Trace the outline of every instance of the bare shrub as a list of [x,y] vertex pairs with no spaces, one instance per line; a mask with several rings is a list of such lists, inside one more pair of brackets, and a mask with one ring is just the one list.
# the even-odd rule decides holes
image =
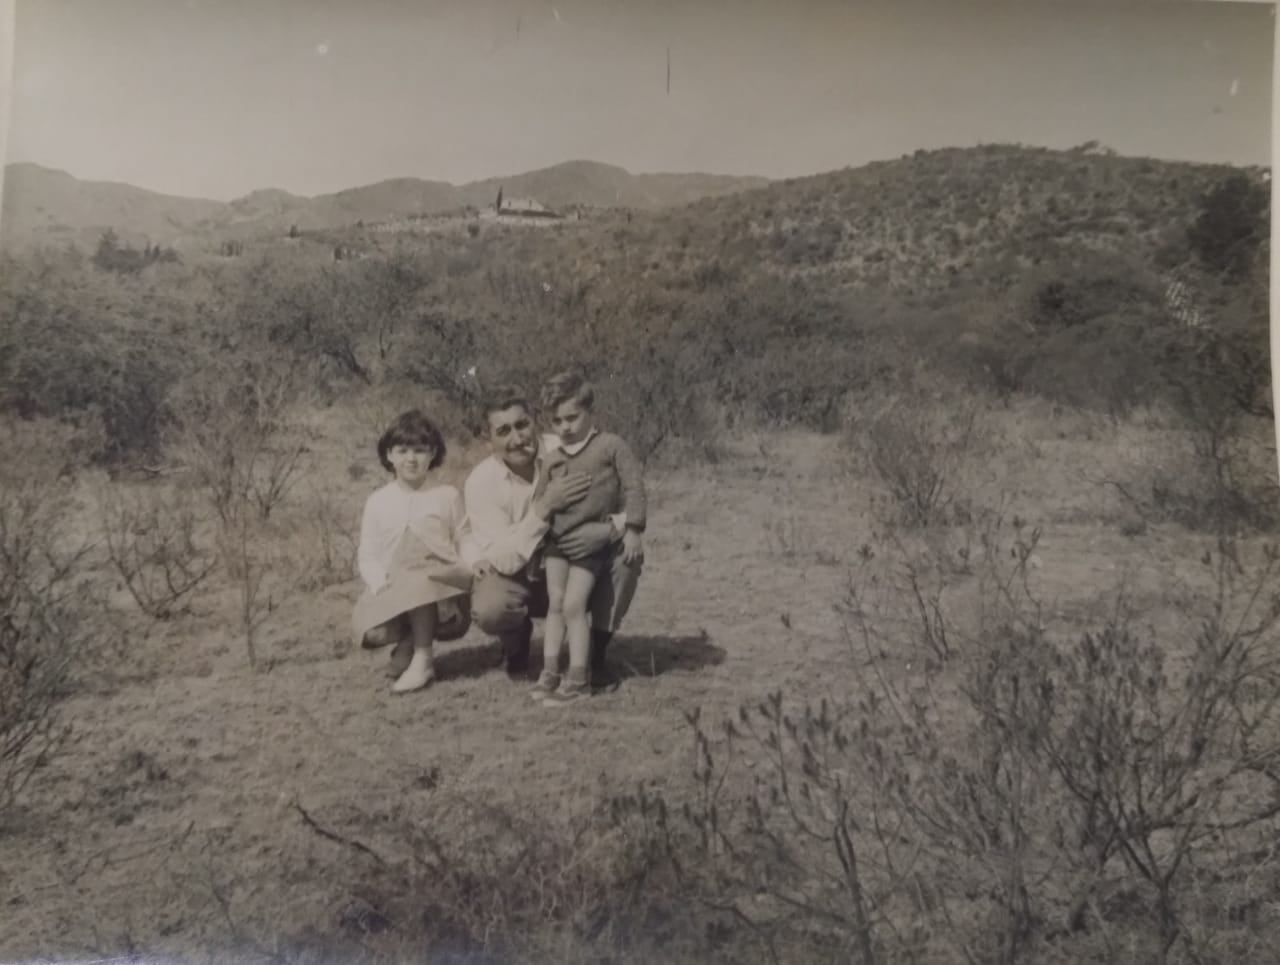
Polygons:
[[97,496],[99,515],[108,560],[141,610],[153,619],[166,620],[183,611],[189,598],[205,581],[217,565],[217,556],[198,539],[203,521],[190,488],[179,486],[152,486],[132,493],[118,485],[101,486]]
[[307,494],[300,509],[301,515],[296,531],[304,547],[295,563],[299,573],[298,588],[306,593],[350,580],[354,571],[359,537],[359,518],[352,506],[336,497],[327,489],[317,488]]
[[279,601],[277,593],[283,593],[278,555],[261,537],[274,509],[281,504],[303,472],[308,439],[302,425],[293,415],[300,400],[303,372],[268,356],[256,362],[245,362],[233,370],[218,365],[185,383],[174,406],[177,425],[174,446],[217,516],[218,557],[236,589],[237,618],[251,669],[259,667],[256,633]]
[[94,655],[105,645],[111,629],[93,615],[95,604],[85,577],[88,543],[75,537],[71,480],[65,460],[82,449],[75,433],[55,424],[4,424],[0,428],[0,442],[7,456],[0,468],[0,821],[24,789],[66,742],[70,732],[61,712],[61,700],[71,692],[80,669],[92,665]]
[[[652,955],[658,948],[669,961],[675,907],[658,864],[659,853],[650,838],[636,838],[640,824],[612,824],[604,810],[579,814],[572,826],[526,817],[508,809],[440,790],[427,813],[409,814],[400,809],[390,815],[357,815],[367,827],[378,827],[395,849],[375,838],[363,839],[329,817],[312,813],[295,800],[291,806],[298,819],[343,858],[350,898],[342,915],[345,938],[376,954],[390,955],[407,948],[448,957],[450,961],[600,961],[600,956]],[[434,783],[440,776],[434,771],[423,777]],[[462,825],[455,820],[461,812],[468,816]]]
[[[901,633],[916,605],[891,593],[869,594],[857,589],[886,569],[879,552],[868,552],[845,609],[851,658],[862,684],[854,695],[787,701],[779,691],[741,707],[736,717],[715,728],[690,714],[696,753],[694,793],[678,804],[654,788],[620,799],[620,811],[661,831],[685,896],[732,922],[776,960],[792,960],[781,950],[808,949],[818,960],[854,960],[1079,961],[1118,947],[1149,949],[1151,962],[1218,961],[1260,950],[1258,934],[1229,910],[1261,901],[1266,886],[1238,854],[1265,856],[1278,869],[1269,843],[1280,815],[1280,671],[1273,655],[1280,629],[1280,554],[1270,548],[1249,562],[1229,541],[1205,557],[1210,586],[1179,603],[1184,634],[1140,630],[1135,606],[1123,593],[1087,629],[1057,621],[1040,601],[1032,566],[1036,532],[992,524],[960,593],[918,618],[914,633]],[[932,636],[946,626],[950,653],[938,660]]]
[[1275,479],[1275,457],[1270,450],[1273,438],[1271,425],[1228,404],[1206,405],[1189,401],[1177,418],[1177,427],[1163,436],[1158,445],[1128,450],[1134,464],[1123,471],[1102,475],[1087,469],[1080,474],[1087,483],[1112,488],[1145,524],[1174,523],[1199,532],[1237,537],[1247,532],[1262,532],[1274,528],[1280,520],[1276,507],[1280,492]]
[[895,396],[882,411],[856,430],[870,466],[886,487],[899,512],[901,521],[908,526],[927,526],[966,518],[972,509],[964,496],[962,476],[965,468],[980,457],[989,432],[976,399],[947,404],[936,402],[919,392]]
[[302,374],[286,359],[270,358],[212,366],[185,380],[175,392],[172,404],[175,415],[173,449],[192,474],[193,482],[205,492],[219,520],[228,525],[241,513],[252,508],[264,522],[289,492],[303,471],[307,449],[304,428],[292,415],[300,399]]
[[[1197,474],[1202,482],[1197,499],[1193,499],[1193,516],[1183,520],[1216,533],[1239,533],[1242,527],[1260,527],[1274,524],[1277,517],[1272,508],[1276,492],[1273,469],[1275,460],[1262,455],[1263,426],[1258,419],[1245,412],[1237,400],[1229,375],[1216,370],[1187,372],[1175,384],[1175,399],[1186,424],[1195,457]],[[1270,419],[1266,419],[1265,429],[1270,430]],[[1270,442],[1270,431],[1264,437]]]
[[220,527],[217,534],[219,560],[234,589],[236,625],[244,644],[250,670],[258,670],[270,665],[259,657],[258,632],[270,615],[283,600],[295,581],[292,574],[296,561],[286,558],[276,538],[265,534],[257,522],[245,514],[239,514]]

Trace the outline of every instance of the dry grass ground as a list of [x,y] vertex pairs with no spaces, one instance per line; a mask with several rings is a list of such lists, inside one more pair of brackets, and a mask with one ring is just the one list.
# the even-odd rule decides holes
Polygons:
[[[619,689],[563,711],[536,707],[496,666],[494,649],[478,632],[439,648],[440,681],[426,693],[394,698],[384,674],[386,654],[355,651],[347,640],[348,612],[358,590],[345,557],[363,497],[382,477],[370,450],[376,418],[353,411],[315,416],[309,468],[275,527],[280,563],[258,645],[266,670],[248,670],[228,588],[213,583],[194,595],[191,612],[159,624],[131,615],[129,646],[110,675],[93,681],[65,707],[75,741],[48,764],[0,840],[0,959],[12,961],[143,952],[202,961],[265,956],[310,934],[320,945],[359,912],[372,859],[318,832],[316,826],[392,860],[406,845],[406,820],[428,816],[439,835],[461,832],[494,806],[547,828],[585,819],[601,796],[648,780],[678,796],[688,784],[694,749],[684,715],[697,707],[706,721],[732,715],[739,704],[776,689],[810,698],[852,696],[861,679],[838,612],[861,546],[884,546],[888,508],[880,488],[840,436],[766,434],[725,441],[715,463],[654,469],[645,577],[612,656],[625,679]],[[1055,619],[1083,625],[1096,620],[1123,578],[1138,611],[1157,625],[1175,618],[1170,595],[1207,577],[1198,561],[1210,540],[1172,523],[1140,524],[1106,477],[1139,471],[1134,453],[1164,444],[1157,428],[1054,413],[1047,405],[1020,403],[989,413],[993,455],[964,469],[963,492],[974,502],[1043,527],[1034,572]],[[321,544],[338,547],[335,582],[302,579],[322,556]],[[957,553],[975,529],[961,524],[926,539]],[[452,453],[444,475],[458,484],[478,450]],[[337,523],[317,524],[316,498],[337,510]],[[542,943],[538,955],[569,962],[572,950]],[[905,679],[914,671],[889,655],[889,665]],[[121,614],[130,610],[127,595],[116,592]]]

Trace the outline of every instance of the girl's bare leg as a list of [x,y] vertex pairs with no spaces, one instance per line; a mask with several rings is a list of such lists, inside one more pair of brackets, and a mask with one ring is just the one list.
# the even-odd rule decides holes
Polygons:
[[434,640],[438,617],[436,604],[429,604],[417,608],[409,613],[409,619],[413,644],[413,654],[409,665],[392,686],[393,693],[403,693],[421,689],[429,684],[434,678]]
[[387,669],[390,677],[394,679],[400,676],[408,667],[411,661],[414,649],[414,645],[410,622],[407,613],[395,619],[395,631],[399,636],[391,652]]

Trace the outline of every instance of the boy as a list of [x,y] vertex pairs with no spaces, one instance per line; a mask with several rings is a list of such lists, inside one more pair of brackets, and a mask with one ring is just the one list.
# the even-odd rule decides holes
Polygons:
[[[611,555],[610,548],[581,554],[567,538],[582,524],[603,522],[620,513],[624,520],[622,562],[628,566],[643,558],[642,535],[646,522],[646,499],[641,463],[626,442],[615,434],[601,431],[595,423],[593,387],[580,375],[566,371],[550,379],[542,391],[542,405],[558,441],[545,458],[543,485],[561,476],[588,474],[592,480],[584,498],[552,514],[543,547],[548,604],[544,633],[544,668],[531,694],[546,705],[563,705],[589,693],[591,641],[589,601],[597,580],[608,571]],[[562,677],[559,672],[561,650],[567,636],[569,655],[568,673]]]

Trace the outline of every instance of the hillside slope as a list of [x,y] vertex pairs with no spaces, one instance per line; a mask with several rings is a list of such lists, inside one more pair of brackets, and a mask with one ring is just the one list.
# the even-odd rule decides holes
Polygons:
[[221,202],[162,194],[120,183],[79,180],[67,172],[26,163],[14,163],[6,167],[0,222],[0,241],[18,245],[35,242],[62,244],[73,242],[92,244],[105,228],[114,227],[121,236],[134,241],[168,242],[210,225],[233,210]]
[[583,280],[623,271],[632,276],[703,278],[768,271],[844,285],[856,285],[909,293],[968,284],[1005,289],[1027,270],[1065,249],[1106,253],[1152,265],[1176,264],[1186,257],[1186,234],[1205,192],[1239,168],[1015,146],[985,146],[922,152],[895,160],[769,184],[755,190],[699,200],[679,208],[584,222],[553,237],[531,238],[527,232],[507,232],[473,242],[476,247],[511,246],[507,254],[474,252],[476,264],[495,256],[501,261],[549,265]]

